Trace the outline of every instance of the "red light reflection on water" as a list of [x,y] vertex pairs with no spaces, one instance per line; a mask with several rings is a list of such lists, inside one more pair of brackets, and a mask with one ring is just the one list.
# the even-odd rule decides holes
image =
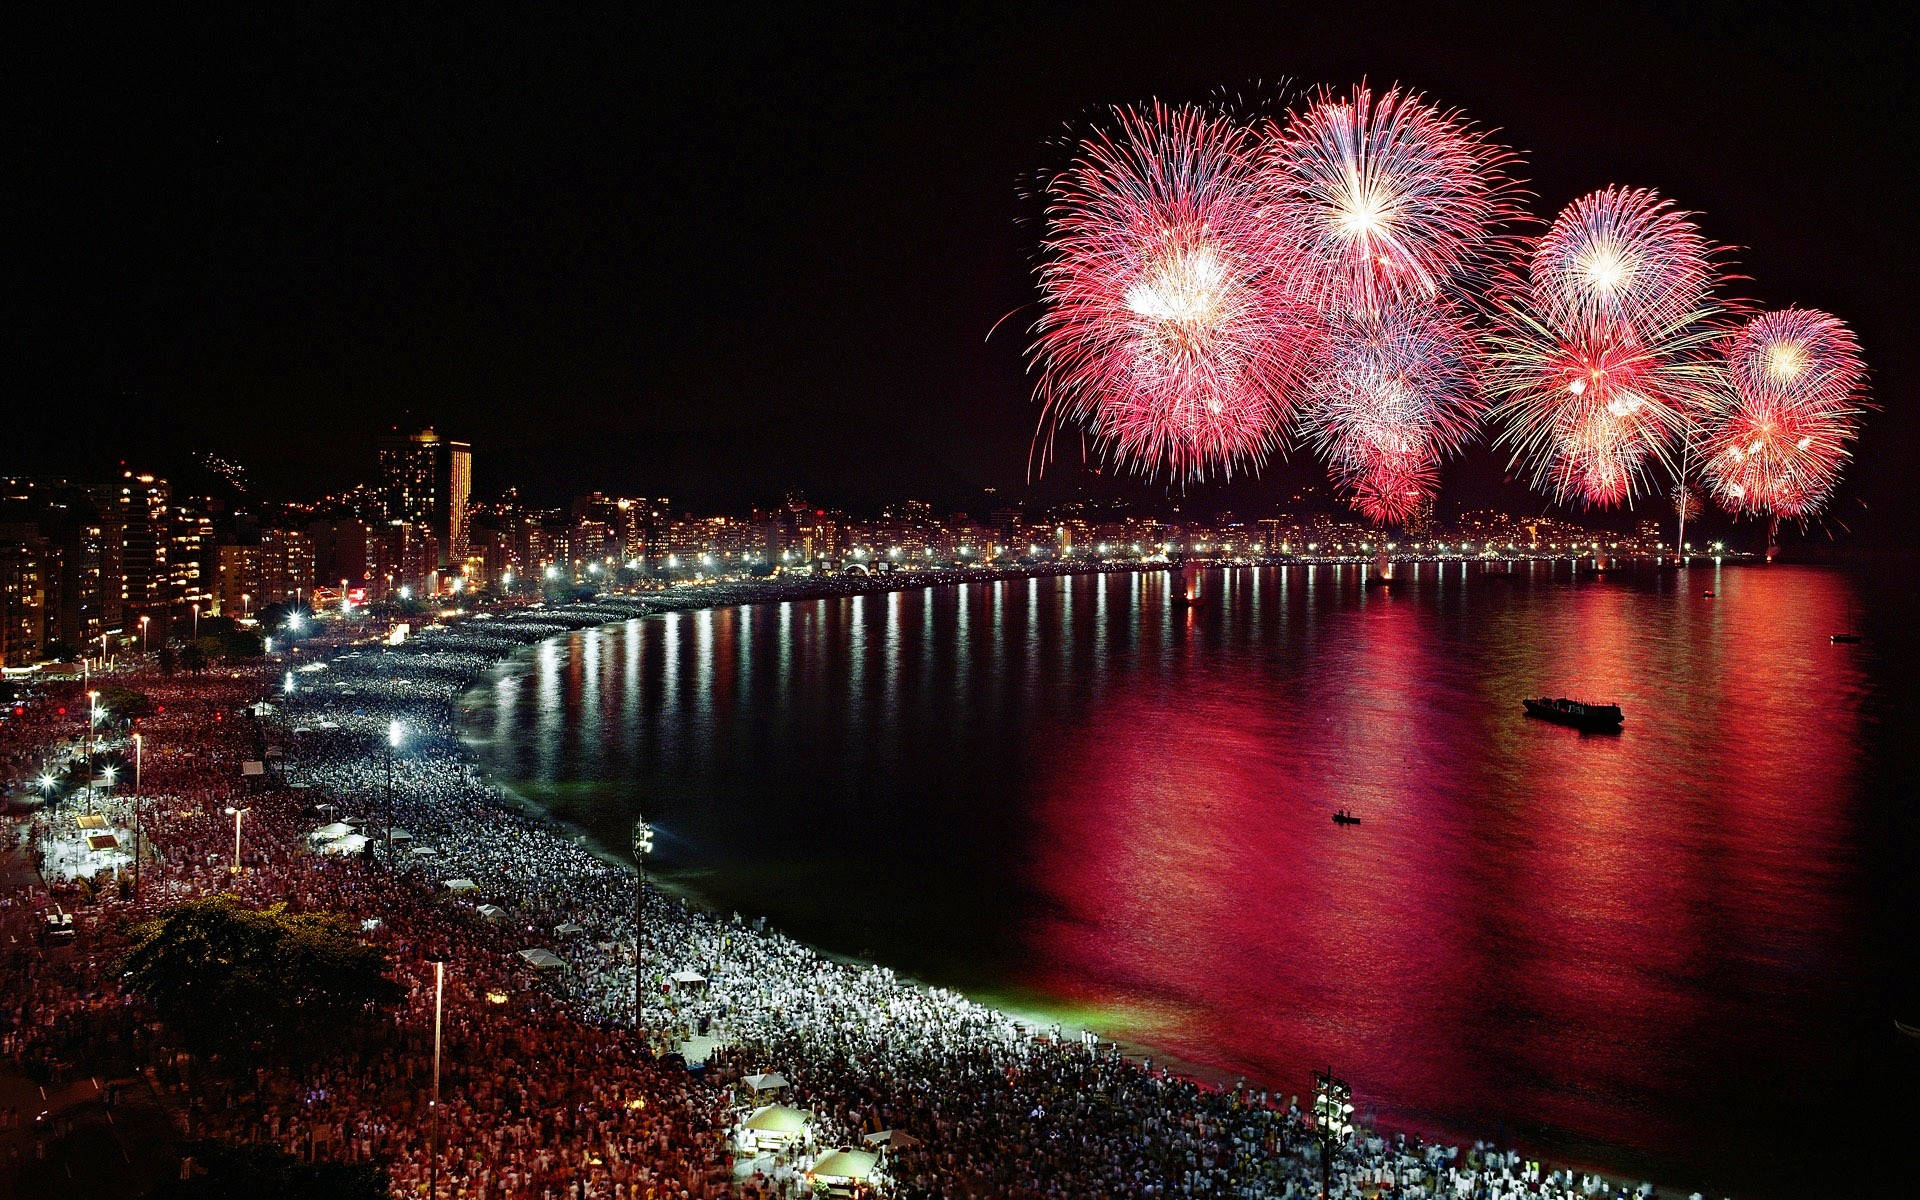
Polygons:
[[[1479,608],[1473,615],[1377,593],[1362,595],[1255,671],[1219,668],[1239,650],[1188,637],[1161,667],[1067,723],[1043,758],[1030,884],[1045,898],[1027,929],[1030,987],[1119,1012],[1127,1033],[1284,1091],[1304,1091],[1311,1067],[1331,1062],[1355,1081],[1365,1105],[1404,1123],[1491,1134],[1488,1113],[1532,1113],[1540,1127],[1508,1133],[1564,1149],[1605,1142],[1681,1158],[1704,1137],[1698,1107],[1673,1104],[1676,1089],[1734,1119],[1763,1119],[1805,1072],[1835,1071],[1804,1030],[1822,1024],[1856,900],[1837,884],[1848,861],[1857,719],[1846,662],[1826,652],[1826,633],[1846,625],[1832,581],[1742,579],[1729,572],[1716,602],[1676,595],[1649,628],[1647,597],[1616,586],[1584,586],[1550,607]],[[1522,718],[1519,698],[1544,691],[1620,701],[1630,716],[1621,736],[1591,736]],[[1476,662],[1447,651],[1451,621],[1558,621],[1551,637],[1496,638]],[[1808,696],[1839,697],[1810,723]],[[1329,818],[1346,807],[1365,821],[1344,829]],[[1766,1067],[1745,1050],[1771,1038]]]

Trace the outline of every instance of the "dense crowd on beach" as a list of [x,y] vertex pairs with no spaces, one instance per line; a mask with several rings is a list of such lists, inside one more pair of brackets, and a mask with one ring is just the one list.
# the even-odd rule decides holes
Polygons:
[[[900,1198],[1299,1197],[1318,1195],[1323,1171],[1310,1121],[1287,1096],[1200,1083],[1125,1055],[1098,1037],[1035,1026],[876,966],[840,962],[736,914],[718,914],[649,887],[636,934],[634,870],[496,789],[459,740],[460,698],[511,651],[563,633],[668,608],[799,598],[947,582],[945,571],[900,578],[737,583],[478,614],[384,646],[369,622],[296,643],[283,658],[186,678],[138,669],[113,681],[151,695],[160,711],[139,722],[145,744],[140,794],[73,793],[16,825],[17,845],[39,857],[45,877],[0,895],[0,925],[20,966],[0,988],[0,1056],[58,1080],[79,1072],[144,1072],[188,1137],[273,1144],[306,1158],[383,1163],[397,1194],[484,1198],[787,1196],[807,1191],[810,1167],[836,1147],[875,1151],[874,1190]],[[364,1038],[294,1068],[195,1061],[99,967],[117,953],[128,917],[223,889],[254,903],[350,913],[389,955],[407,998]],[[1330,1164],[1335,1196],[1585,1197],[1629,1194],[1621,1185],[1484,1147],[1438,1146],[1361,1129]],[[83,727],[46,702],[0,726],[1,783],[11,790],[76,750]],[[91,808],[129,845],[137,805],[146,846],[135,897],[128,863],[72,865],[57,852],[78,839],[76,818]],[[444,1106],[429,1110],[435,961],[446,965]],[[774,1148],[741,1127],[771,1103],[807,1113],[804,1131]],[[66,952],[37,937],[54,906],[76,914],[80,933]],[[339,823],[368,840],[346,855],[313,834]],[[233,874],[233,808],[243,808],[241,874]]]

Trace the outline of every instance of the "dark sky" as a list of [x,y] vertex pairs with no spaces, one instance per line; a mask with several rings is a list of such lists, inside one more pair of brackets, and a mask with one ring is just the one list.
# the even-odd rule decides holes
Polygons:
[[[1030,301],[1034,206],[1021,180],[1058,156],[1046,142],[1092,106],[1145,98],[1194,99],[1261,80],[1408,82],[1504,131],[1546,211],[1608,181],[1655,186],[1701,214],[1709,236],[1738,246],[1753,298],[1826,307],[1856,324],[1873,365],[1878,402],[1841,517],[1901,502],[1920,439],[1913,416],[1914,39],[1908,29],[1805,4],[1785,9],[1537,3],[1524,8],[1261,4],[1237,11],[1167,3],[1094,12],[1021,7],[1020,17],[856,17],[825,7],[622,6],[618,19],[538,11],[516,23],[473,25],[442,8],[351,25],[340,18],[18,28],[8,37],[9,194],[16,199],[8,321],[14,332],[0,470],[76,469],[109,456],[206,445],[240,459],[284,495],[339,485],[366,473],[374,435],[406,412],[474,442],[481,489],[513,483],[555,501],[588,485],[665,494],[697,504],[762,500],[790,483],[845,502],[1021,483],[1033,424],[1019,316],[987,340],[995,320]],[[1484,449],[1451,472],[1469,495],[1497,484],[1500,464]]]

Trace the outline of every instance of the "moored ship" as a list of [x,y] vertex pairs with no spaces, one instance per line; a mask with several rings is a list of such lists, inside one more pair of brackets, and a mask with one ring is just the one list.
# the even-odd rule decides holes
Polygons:
[[1583,729],[1596,730],[1618,730],[1624,722],[1624,714],[1617,704],[1595,704],[1564,698],[1524,698],[1523,703],[1528,715]]

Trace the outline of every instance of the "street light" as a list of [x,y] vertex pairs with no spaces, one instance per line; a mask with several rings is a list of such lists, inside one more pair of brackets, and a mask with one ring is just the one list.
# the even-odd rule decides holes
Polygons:
[[132,799],[135,841],[133,871],[133,896],[137,901],[140,891],[141,836],[142,836],[140,785],[143,743],[143,735],[137,731],[132,735],[135,751],[135,772],[134,793]]
[[392,865],[393,806],[392,797],[394,757],[404,740],[405,732],[402,723],[396,718],[390,721],[387,739],[388,746],[385,806],[386,810],[385,833],[386,850],[390,869]]
[[192,637],[197,642],[197,628],[200,606],[197,601],[191,605],[192,611]]
[[147,615],[142,615],[139,619],[139,623],[141,628],[142,648],[143,656],[148,650],[148,629],[150,617]]
[[225,810],[227,814],[234,816],[235,836],[232,872],[237,876],[242,872],[241,860],[242,842],[242,819],[250,810],[246,808],[237,808],[233,806],[227,806]]
[[98,706],[99,690],[89,690],[87,694],[89,699],[89,718],[86,741],[86,779],[88,791],[87,811],[91,815],[94,778],[94,757],[95,731],[101,712]]
[[644,819],[636,818],[633,829],[633,849],[636,867],[635,922],[635,1026],[637,1031],[641,1022],[643,985],[641,972],[643,911],[645,890],[645,856],[653,851],[653,829]]
[[440,1147],[440,1089],[442,1054],[442,1026],[445,961],[435,961],[434,1053],[433,1062],[433,1087],[430,1105],[433,1119],[431,1131],[429,1200],[437,1196],[437,1178]]

